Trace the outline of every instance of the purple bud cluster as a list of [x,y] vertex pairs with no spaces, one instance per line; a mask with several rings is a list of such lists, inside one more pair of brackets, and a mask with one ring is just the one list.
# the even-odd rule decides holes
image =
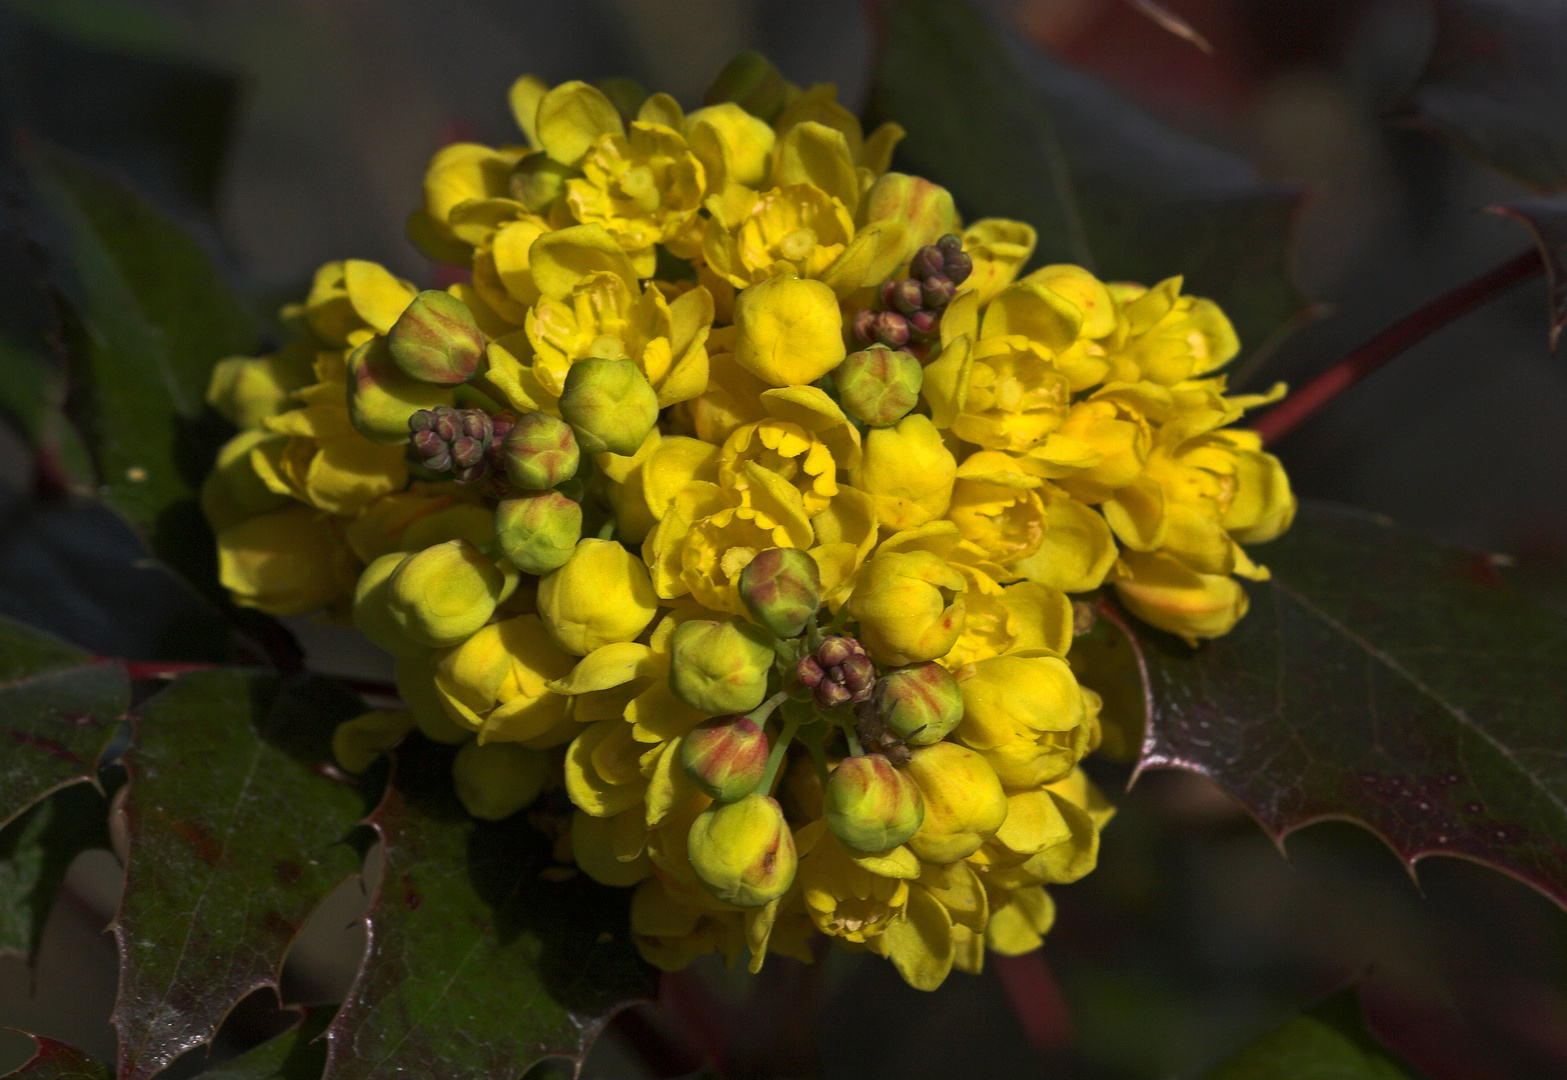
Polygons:
[[828,636],[814,654],[807,654],[798,661],[796,671],[801,682],[812,690],[814,702],[821,708],[829,708],[848,703],[868,700],[874,688],[876,677],[874,665],[856,638],[845,636]]
[[962,240],[954,234],[946,234],[934,244],[923,246],[915,254],[910,264],[911,276],[884,281],[878,296],[879,308],[861,310],[853,319],[853,332],[858,341],[866,344],[877,343],[897,350],[909,343],[926,344],[938,336],[940,315],[955,294],[958,287],[972,272],[972,258],[962,250]]
[[410,441],[414,455],[425,468],[436,473],[451,472],[457,482],[471,485],[483,481],[494,472],[504,474],[504,464],[501,443],[513,424],[510,420],[492,417],[481,409],[456,409],[445,405],[431,409],[419,409],[409,417]]

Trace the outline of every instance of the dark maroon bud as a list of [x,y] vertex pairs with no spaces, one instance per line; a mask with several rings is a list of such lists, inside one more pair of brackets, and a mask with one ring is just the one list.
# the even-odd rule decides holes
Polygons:
[[900,348],[909,341],[909,323],[899,312],[884,311],[876,315],[876,340],[889,348]]
[[939,332],[939,316],[932,311],[921,310],[908,317],[907,323],[909,336],[917,342],[927,342],[935,339]]
[[868,344],[876,340],[876,323],[877,313],[870,309],[863,309],[855,315],[852,325],[854,336],[861,343]]
[[841,666],[841,680],[854,696],[854,700],[859,701],[868,697],[876,679],[876,674],[874,666],[868,657],[862,655],[849,658]]
[[959,251],[948,256],[945,263],[945,274],[955,285],[960,284],[967,279],[972,271],[973,266],[971,257],[965,252]]
[[921,288],[925,307],[932,310],[939,311],[945,308],[956,292],[956,285],[943,274],[936,274],[926,278]]
[[449,442],[456,438],[459,433],[458,418],[456,410],[446,406],[439,406],[432,411],[433,419],[431,430],[438,434],[444,442]]
[[506,435],[515,423],[509,419],[495,418],[492,422],[492,437],[485,449],[486,459],[493,471],[504,471],[505,466],[504,449],[503,443]]
[[492,433],[492,427],[489,416],[481,410],[475,409],[463,411],[460,427],[461,434],[482,443],[488,443]]
[[825,673],[814,656],[804,656],[797,662],[797,676],[806,687],[814,689],[825,679]]
[[481,457],[474,464],[454,470],[454,478],[458,483],[469,485],[480,482],[488,475],[489,469],[488,463]]
[[911,315],[921,309],[923,301],[923,295],[921,283],[913,278],[905,278],[897,281],[892,297],[892,307],[906,315]]
[[945,257],[962,251],[962,240],[958,235],[949,233],[942,236],[937,240],[935,245]]
[[421,464],[427,469],[433,472],[446,472],[451,466],[451,456],[445,444],[441,444],[439,452],[435,454],[425,457]]
[[434,432],[427,429],[416,431],[411,440],[413,447],[421,458],[432,458],[440,454],[445,453],[447,444]]
[[889,279],[880,286],[878,296],[883,310],[891,310],[894,306],[894,296],[898,283],[897,279]]
[[854,639],[841,636],[830,636],[825,639],[817,652],[817,661],[825,668],[839,667],[847,660],[857,655],[862,655],[863,651]]
[[813,689],[813,699],[820,708],[832,708],[846,703],[850,700],[852,695],[841,683],[834,681],[824,681]]
[[430,410],[421,409],[410,415],[409,420],[410,431],[416,433],[429,431],[434,423],[434,416]]
[[459,469],[466,469],[481,461],[484,455],[485,444],[474,438],[464,435],[457,438],[451,445],[452,459]]
[[944,273],[945,261],[945,255],[936,245],[927,245],[917,251],[911,263],[911,272],[917,277],[923,279]]

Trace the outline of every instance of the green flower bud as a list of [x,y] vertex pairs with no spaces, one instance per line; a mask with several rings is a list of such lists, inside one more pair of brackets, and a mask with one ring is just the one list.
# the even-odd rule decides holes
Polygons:
[[475,373],[485,353],[485,341],[470,311],[460,299],[444,291],[427,290],[418,294],[394,324],[387,337],[387,345],[394,362],[408,376],[426,383],[449,385],[464,383]]
[[352,618],[355,625],[374,644],[395,656],[410,656],[424,653],[426,649],[405,636],[390,610],[390,577],[409,555],[400,551],[381,556],[369,564],[361,574],[356,585],[352,609]]
[[532,804],[541,792],[549,770],[548,756],[541,751],[529,749],[513,742],[469,743],[458,754],[453,765],[453,775],[458,796],[469,815],[484,820],[501,820]]
[[388,583],[388,604],[393,620],[405,636],[417,643],[435,648],[458,644],[482,627],[490,618],[504,588],[506,579],[497,566],[471,543],[460,539],[438,544],[408,557],[392,574]]
[[942,740],[958,723],[964,715],[963,697],[956,678],[944,667],[932,660],[890,671],[879,680],[873,693],[873,700],[883,723],[891,732],[911,745],[924,746]]
[[824,816],[830,830],[844,846],[854,851],[868,853],[882,852],[901,845],[916,834],[925,817],[924,801],[918,785],[879,753],[844,759],[830,776],[824,795]]
[[576,437],[568,424],[543,412],[531,412],[521,415],[505,436],[502,447],[507,475],[514,486],[528,490],[542,490],[554,487],[575,475],[581,460]]
[[768,740],[760,725],[745,716],[720,716],[706,721],[685,735],[681,742],[681,766],[686,775],[707,795],[718,802],[735,802],[754,791],[765,773],[769,754]]
[[923,378],[923,370],[918,360],[908,352],[881,347],[873,347],[850,354],[834,372],[833,376],[844,409],[871,427],[893,426],[917,405]]
[[555,161],[542,149],[524,156],[515,166],[509,180],[511,195],[531,212],[538,213],[546,210],[565,192],[567,181],[581,173]]
[[762,53],[752,50],[745,50],[735,55],[716,76],[704,95],[703,104],[708,106],[731,100],[753,115],[771,123],[784,108],[786,101],[786,85],[780,72]]
[[820,604],[822,592],[819,569],[815,560],[803,550],[773,548],[760,551],[742,571],[738,581],[738,592],[747,612],[754,621],[780,638],[791,638],[799,635]]
[[798,864],[793,837],[777,801],[757,791],[733,803],[718,803],[700,813],[691,825],[686,841],[692,869],[703,886],[717,899],[744,908],[759,907],[783,895],[793,882]]
[[350,356],[348,362],[347,394],[349,417],[354,427],[370,441],[383,445],[405,444],[410,435],[409,418],[419,410],[451,405],[453,400],[451,389],[412,378],[401,370],[393,360],[385,338],[377,337],[360,345]]
[[655,424],[658,414],[657,396],[645,377],[631,360],[591,357],[573,363],[568,370],[559,404],[561,414],[574,429],[581,449],[591,453],[608,452],[628,456],[635,453]]
[[537,575],[544,575],[562,566],[570,559],[581,536],[582,512],[580,505],[555,490],[544,490],[506,499],[499,503],[495,512],[495,528],[497,540],[506,557],[522,571]]
[[697,710],[711,714],[745,713],[759,705],[765,696],[768,676],[774,660],[774,653],[762,631],[737,617],[724,622],[690,620],[678,626],[671,636],[671,655],[670,686],[677,697]]
[[946,189],[919,177],[889,171],[878,178],[866,193],[859,209],[867,223],[888,220],[901,221],[907,229],[905,262],[921,247],[935,243],[943,234],[953,233],[960,228],[960,220],[952,196]]

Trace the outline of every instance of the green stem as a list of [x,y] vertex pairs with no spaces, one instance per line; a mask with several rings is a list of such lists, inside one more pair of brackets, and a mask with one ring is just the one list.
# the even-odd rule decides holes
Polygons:
[[745,716],[760,726],[764,724],[776,708],[788,699],[789,695],[787,691],[780,690],[773,695]]
[[766,770],[757,790],[765,792],[770,796],[775,782],[787,753],[788,747],[802,723],[797,718],[785,721],[781,734],[770,752]]
[[829,778],[822,737],[818,736],[817,738],[802,740],[811,756],[822,789],[825,793]]
[[851,755],[855,757],[864,756],[864,751],[858,740],[854,721],[852,719],[840,721],[841,726],[846,738]]

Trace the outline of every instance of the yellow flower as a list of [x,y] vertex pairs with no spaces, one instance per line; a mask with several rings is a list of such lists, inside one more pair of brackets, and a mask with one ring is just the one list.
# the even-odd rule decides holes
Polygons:
[[283,443],[285,437],[263,430],[243,430],[220,448],[212,470],[203,483],[200,495],[203,511],[215,533],[256,515],[288,504],[292,500],[286,495],[271,491],[257,474],[251,462],[251,451],[259,445],[272,442]]
[[733,102],[722,102],[697,110],[684,118],[684,129],[689,147],[703,164],[708,193],[724,200],[731,188],[759,188],[768,177],[776,136],[771,126]]
[[1011,566],[1037,552],[1045,536],[1045,505],[1038,492],[1044,481],[1025,472],[1007,455],[994,451],[980,451],[967,458],[958,468],[952,499],[946,516],[957,524],[963,536],[983,550],[987,556],[1002,566]]
[[676,415],[685,421],[684,431],[710,444],[721,446],[730,433],[743,424],[761,419],[767,415],[761,404],[761,395],[772,387],[739,365],[734,360],[736,330],[734,326],[715,327],[708,338],[709,364],[708,382],[703,394],[675,409]]
[[1101,829],[1115,811],[1079,768],[1067,777],[1045,786],[1014,793],[1008,797],[1008,816],[993,838],[967,860],[981,875],[986,885],[999,889],[1011,889],[1040,884],[1063,884],[1078,880],[1096,867]]
[[1143,553],[1128,551],[1123,554],[1120,565],[1125,570],[1114,582],[1118,598],[1135,616],[1151,625],[1181,637],[1195,647],[1198,638],[1220,637],[1229,632],[1249,608],[1249,599],[1245,591],[1235,579],[1226,575],[1198,573],[1173,556],[1159,552]]
[[337,523],[326,515],[304,506],[292,505],[253,517],[221,531],[217,537],[220,581],[238,604],[278,616],[304,614],[349,596],[359,571],[358,563],[344,541]]
[[478,742],[520,742],[531,747],[567,741],[555,736],[562,728],[569,700],[547,689],[549,681],[564,676],[572,666],[571,658],[557,648],[537,615],[525,614],[485,626],[460,644],[434,654],[434,683],[443,707],[454,721],[478,732]]
[[1054,902],[1040,885],[1012,890],[997,890],[991,898],[991,912],[985,935],[985,944],[992,951],[1004,956],[1016,956],[1035,950],[1043,944],[1043,936],[1053,924],[1055,916]]
[[[775,175],[808,170],[807,163],[824,155],[797,150],[793,156],[787,151],[801,142],[801,133],[810,133],[814,141],[831,147],[852,180],[853,201],[844,199],[852,212],[858,200],[858,170],[864,170],[867,177],[865,186],[888,170],[894,148],[904,135],[904,129],[896,123],[885,122],[866,138],[858,118],[836,101],[836,87],[830,84],[817,84],[793,99],[773,123],[781,146],[775,164]],[[839,193],[823,185],[832,195]]]
[[601,224],[627,252],[637,253],[661,242],[683,257],[695,254],[698,236],[693,228],[706,187],[704,166],[690,150],[683,135],[659,124],[632,122],[629,136],[611,132],[598,137],[579,164],[584,177],[568,181],[566,201],[578,222]]
[[343,770],[352,774],[363,773],[384,752],[393,748],[412,730],[414,723],[412,713],[407,710],[367,712],[338,725],[334,732],[332,743],[334,759]]
[[339,349],[356,345],[374,333],[386,334],[418,292],[411,283],[396,278],[377,263],[351,259],[327,263],[318,269],[304,307],[305,319],[313,335],[328,346]]
[[539,797],[549,772],[549,758],[541,752],[511,743],[489,743],[473,742],[464,746],[455,759],[452,772],[457,795],[469,815],[482,820],[501,820],[532,804]]
[[866,435],[860,465],[850,469],[850,482],[873,497],[881,527],[893,531],[916,527],[948,512],[958,465],[928,417],[911,413],[894,426],[871,429]]
[[771,416],[735,429],[724,442],[719,457],[718,480],[726,492],[738,494],[742,502],[749,505],[750,483],[745,471],[746,462],[755,462],[770,473],[791,482],[800,492],[805,514],[813,518],[826,509],[840,489],[836,481],[837,470],[857,467],[861,459],[860,434],[833,400],[816,387],[790,387],[762,392],[759,403]]
[[298,340],[264,357],[232,357],[221,360],[214,366],[205,399],[216,411],[242,429],[256,429],[267,418],[292,407],[291,393],[315,381],[311,373],[316,349],[308,340]]
[[919,786],[925,802],[925,818],[917,834],[906,844],[920,860],[928,863],[945,864],[968,858],[993,836],[1005,820],[1008,804],[1000,781],[983,756],[957,743],[943,741],[914,749],[906,770]]
[[[852,942],[863,943],[885,930],[888,925],[904,908],[909,894],[909,883],[902,878],[874,872],[863,865],[867,861],[845,850],[826,827],[825,821],[818,819],[804,826],[796,836],[796,847],[801,853],[798,878],[806,909],[820,932]],[[918,876],[918,862],[909,858],[913,873],[908,876]]]
[[509,197],[511,173],[524,152],[521,148],[496,149],[473,143],[453,143],[438,151],[428,164],[423,183],[424,204],[408,220],[409,237],[434,260],[461,264],[469,261],[471,246],[457,237],[450,223],[454,209],[468,202]]
[[459,643],[483,626],[516,583],[515,569],[508,575],[472,543],[462,538],[439,543],[406,557],[387,578],[387,605],[395,625],[408,640],[434,649]]
[[754,792],[733,803],[714,803],[695,818],[688,833],[687,850],[692,869],[700,882],[719,900],[745,908],[759,907],[781,897],[794,882],[798,864],[794,839],[778,803],[764,793]]
[[939,660],[943,665],[955,670],[988,658],[1014,652],[1042,650],[1064,656],[1071,644],[1072,632],[1071,603],[1063,592],[1044,584],[1027,581],[1002,587],[977,569],[958,566],[971,583],[965,598],[965,630],[950,651]]
[[837,365],[847,356],[842,333],[842,318],[834,291],[819,281],[777,276],[746,289],[737,298],[734,315],[737,336],[734,357],[739,366],[769,384],[779,387],[812,383]]
[[635,639],[652,619],[658,604],[645,567],[619,543],[591,538],[582,538],[568,563],[541,579],[538,594],[538,609],[553,640],[568,652],[581,657],[606,644]]
[[907,983],[917,990],[933,991],[939,987],[950,971],[956,958],[956,940],[953,914],[933,894],[919,883],[910,886],[907,906],[887,927],[884,933],[868,943],[871,949],[888,958]]
[[851,615],[859,624],[860,638],[870,656],[881,664],[902,665],[943,657],[956,642],[964,627],[965,607],[962,595],[968,587],[963,575],[929,551],[878,552],[860,571],[847,604]]
[[1211,300],[1181,295],[1182,278],[1178,276],[1161,282],[1150,289],[1120,283],[1112,288],[1123,312],[1125,340],[1110,350],[1111,377],[1118,381],[1148,380],[1168,387],[1209,373],[1229,362],[1239,352],[1239,342],[1229,318]]
[[977,662],[967,678],[959,680],[966,708],[954,735],[967,746],[981,753],[1008,789],[1030,788],[1065,777],[1087,751],[1095,729],[1090,720],[1083,694],[1066,662],[1056,657],[1013,655],[997,656]]
[[351,515],[407,484],[406,446],[380,446],[364,438],[350,423],[342,384],[320,383],[299,392],[305,406],[265,419],[265,429],[290,436],[286,441],[259,443],[250,453],[251,467],[271,491],[290,496],[334,514]]
[[647,830],[639,807],[633,807],[613,817],[596,817],[578,810],[574,812],[570,834],[574,860],[590,877],[602,884],[618,887],[629,887],[651,876],[654,869],[646,851]]
[[972,348],[973,366],[964,407],[951,426],[954,433],[965,440],[991,449],[1019,451],[1027,450],[1061,425],[1067,414],[1070,390],[1066,377],[1054,366],[1047,348],[1018,334],[979,340]]
[[824,277],[855,236],[855,224],[844,205],[811,184],[796,184],[748,197],[743,206],[721,207],[707,222],[703,243],[703,256],[714,271],[740,289],[781,275],[817,279]]
[[740,911],[718,912],[697,907],[671,895],[666,882],[656,877],[643,881],[633,894],[630,919],[632,936],[643,959],[662,970],[672,972],[683,969],[698,957],[717,951],[732,962],[745,944],[745,917]]

